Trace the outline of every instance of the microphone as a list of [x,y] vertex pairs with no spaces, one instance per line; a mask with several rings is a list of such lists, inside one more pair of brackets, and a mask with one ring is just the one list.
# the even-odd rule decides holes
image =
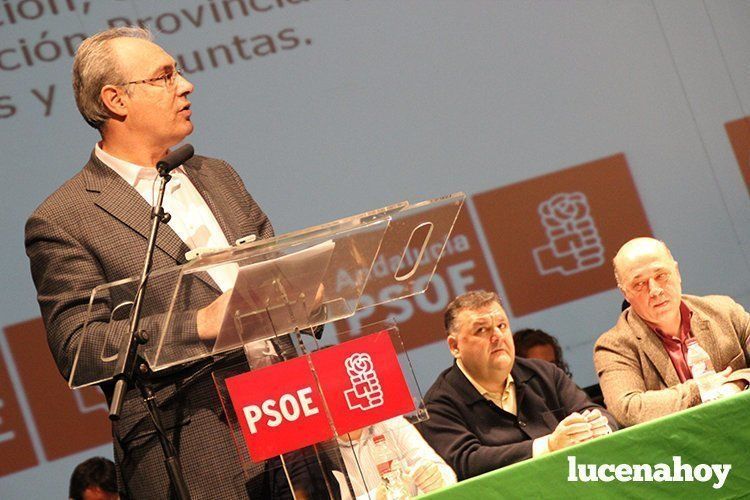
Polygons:
[[163,176],[168,174],[173,170],[178,167],[186,161],[193,157],[194,153],[194,147],[190,144],[186,144],[169,153],[156,164],[157,171]]

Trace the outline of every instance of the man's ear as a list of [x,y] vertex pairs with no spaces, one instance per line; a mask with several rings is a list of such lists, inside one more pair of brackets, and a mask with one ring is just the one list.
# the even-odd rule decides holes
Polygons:
[[114,117],[123,118],[128,115],[128,109],[125,91],[121,88],[113,85],[105,85],[100,92],[100,98],[105,107],[111,112]]
[[456,337],[452,335],[447,336],[447,342],[451,353],[457,360],[460,356],[460,351],[458,350]]

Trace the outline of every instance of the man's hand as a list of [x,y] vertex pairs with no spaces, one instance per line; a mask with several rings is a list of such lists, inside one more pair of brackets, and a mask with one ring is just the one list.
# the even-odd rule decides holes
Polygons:
[[733,395],[738,393],[744,391],[748,384],[746,380],[740,379],[742,380],[737,380],[723,383],[719,389],[720,397],[725,397]]
[[[716,393],[719,393],[719,397],[723,396],[723,386],[727,383],[727,379],[732,371],[732,367],[727,367],[725,370],[711,375],[706,375],[693,380],[696,380],[702,401],[706,401],[706,398],[710,396],[712,398],[716,396]],[[729,387],[726,391],[732,391]]]
[[712,387],[719,387],[728,381],[727,379],[733,370],[731,367],[728,367],[722,371],[708,377],[712,382]]
[[548,443],[550,451],[556,451],[590,439],[594,436],[591,423],[587,420],[587,416],[584,416],[577,412],[574,412],[560,422],[554,431],[550,435]]
[[221,294],[221,295],[210,304],[197,312],[197,327],[199,340],[214,340],[218,336],[225,317],[231,295],[232,288]]
[[375,491],[374,495],[372,495],[375,499],[376,500],[388,500],[388,492],[387,488],[385,484],[381,483],[377,488]]
[[422,493],[426,493],[444,487],[445,483],[444,479],[437,464],[425,459],[420,459],[414,466],[408,469],[407,474],[408,478],[415,484]]
[[587,420],[591,427],[593,438],[612,433],[612,430],[606,417],[602,415],[599,409],[595,409],[593,410],[585,410],[582,414]]

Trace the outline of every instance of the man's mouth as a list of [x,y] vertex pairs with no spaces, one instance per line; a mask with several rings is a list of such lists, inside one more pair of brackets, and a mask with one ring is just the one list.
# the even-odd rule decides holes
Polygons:
[[188,116],[192,114],[191,109],[190,111],[191,103],[187,102],[189,103],[185,104],[181,109],[180,107],[179,113],[183,113],[188,115]]

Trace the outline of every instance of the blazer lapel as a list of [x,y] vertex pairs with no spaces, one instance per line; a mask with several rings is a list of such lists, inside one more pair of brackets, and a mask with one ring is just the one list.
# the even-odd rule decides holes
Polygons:
[[511,372],[514,382],[516,394],[516,400],[517,414],[521,415],[521,408],[525,398],[527,382],[535,375],[517,363],[514,363]]
[[697,311],[694,311],[691,320],[691,330],[699,345],[707,352],[713,363],[715,369],[720,369],[719,364],[722,360],[721,351],[720,347],[715,340],[721,337],[720,335],[712,333],[710,322],[699,314]]
[[[147,240],[151,231],[151,207],[135,189],[126,182],[115,172],[101,162],[92,154],[91,160],[84,169],[86,182],[86,190],[100,194],[95,199],[95,203],[104,210]],[[185,254],[190,249],[167,224],[162,224],[159,228],[156,242],[156,246],[173,258],[177,263],[185,263]]]
[[665,387],[670,387],[680,383],[679,378],[668,354],[655,332],[652,331],[638,315],[631,311],[629,321],[639,340],[643,351],[655,367]]

